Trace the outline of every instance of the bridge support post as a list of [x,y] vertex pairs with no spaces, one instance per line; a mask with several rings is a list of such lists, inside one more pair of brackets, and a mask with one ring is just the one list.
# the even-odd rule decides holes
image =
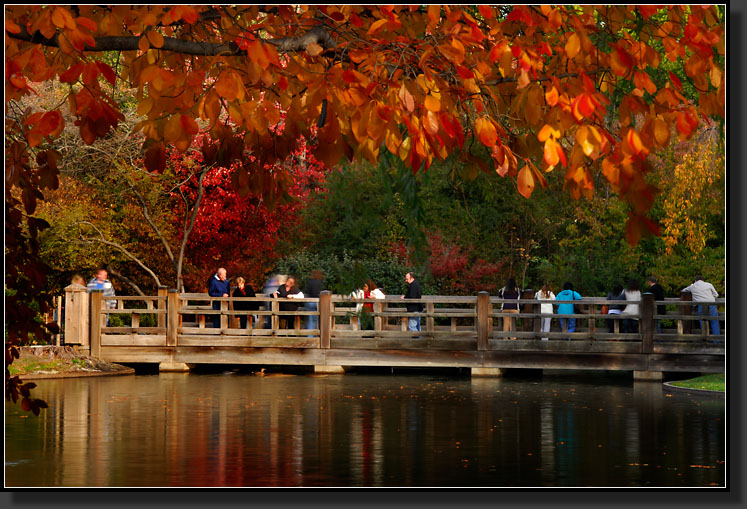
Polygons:
[[175,362],[160,362],[159,365],[159,372],[188,372],[192,369],[193,365],[185,363]]
[[472,367],[471,370],[471,377],[500,377],[504,375],[505,370],[502,368],[494,368],[476,367]]
[[634,371],[633,373],[634,381],[659,381],[659,382],[663,380],[663,372],[657,371]]
[[314,374],[344,374],[345,372],[343,366],[327,365],[314,365]]
[[331,291],[325,290],[320,293],[318,308],[319,316],[320,342],[320,348],[329,349],[330,347],[332,320],[334,319],[331,315]]
[[90,348],[90,296],[87,292],[85,286],[77,284],[72,284],[65,288],[65,320],[64,337],[66,345],[79,345],[87,349]]
[[644,293],[642,296],[640,306],[640,321],[641,347],[641,353],[648,354],[653,353],[653,345],[654,333],[656,329],[654,317],[655,311],[655,306],[654,295],[651,293]]
[[177,346],[177,339],[179,323],[179,303],[180,305],[179,295],[176,289],[169,289],[167,293],[167,323],[166,346]]

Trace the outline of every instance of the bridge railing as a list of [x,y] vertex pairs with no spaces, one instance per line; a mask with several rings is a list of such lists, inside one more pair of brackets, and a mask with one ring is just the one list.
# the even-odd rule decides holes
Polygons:
[[[669,347],[715,345],[722,349],[725,338],[723,327],[716,336],[709,328],[710,319],[725,320],[725,312],[720,312],[718,317],[699,316],[696,306],[725,308],[725,299],[693,303],[685,293],[678,299],[654,300],[652,294],[644,294],[640,301],[611,301],[604,298],[588,297],[573,303],[579,306],[579,312],[563,315],[557,313],[559,301],[553,302],[553,314],[541,314],[541,305],[548,302],[533,299],[529,292],[516,301],[489,296],[485,291],[476,296],[427,296],[420,299],[405,300],[390,296],[384,299],[359,299],[322,292],[321,298],[275,299],[265,296],[250,298],[213,298],[203,294],[182,294],[161,287],[158,296],[121,296],[104,299],[101,291],[90,293],[90,310],[100,309],[88,316],[92,352],[103,347],[126,346],[264,347],[305,348],[496,350],[548,349],[550,344],[576,344],[565,348],[596,348],[589,344],[610,345],[614,351],[647,352],[666,352]],[[640,312],[630,315],[611,315],[602,313],[603,306],[637,304]],[[576,318],[576,326],[574,332],[558,326],[557,318]],[[620,332],[620,321],[627,318],[636,326],[633,332]],[[547,332],[540,331],[541,318],[553,318],[553,328]],[[501,310],[501,303],[518,303],[518,314]],[[407,312],[407,303],[422,303],[422,312]],[[419,318],[420,330],[409,330],[408,320]],[[241,310],[244,303],[253,304],[259,309]],[[239,326],[241,316],[247,316],[246,329]],[[667,306],[666,314],[658,314],[657,305]],[[114,301],[117,305],[109,310],[105,301]],[[287,304],[298,305],[298,310],[284,309]],[[213,327],[213,317],[219,317],[218,327]],[[218,302],[221,309],[213,309],[212,302]],[[662,324],[661,332],[657,331],[657,320]],[[607,327],[612,319],[612,333]]]

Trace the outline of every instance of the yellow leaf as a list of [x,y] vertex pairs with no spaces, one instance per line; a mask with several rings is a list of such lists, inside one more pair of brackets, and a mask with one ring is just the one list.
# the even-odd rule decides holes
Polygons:
[[372,24],[367,33],[367,35],[372,36],[376,34],[388,21],[387,19],[380,19],[378,20]]

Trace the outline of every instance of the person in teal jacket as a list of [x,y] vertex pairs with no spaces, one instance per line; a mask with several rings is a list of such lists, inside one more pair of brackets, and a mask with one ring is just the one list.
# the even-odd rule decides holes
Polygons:
[[[574,307],[573,300],[581,300],[582,298],[580,294],[573,290],[573,285],[569,282],[565,282],[563,286],[563,290],[556,296],[555,303],[558,307],[557,314],[574,314]],[[561,328],[565,329],[565,320],[567,320],[567,332],[574,332],[576,320],[575,318],[560,318]],[[558,301],[568,301],[568,303],[558,303]]]

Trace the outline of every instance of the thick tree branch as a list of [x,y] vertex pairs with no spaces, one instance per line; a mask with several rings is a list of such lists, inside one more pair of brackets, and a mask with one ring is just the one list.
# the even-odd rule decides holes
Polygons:
[[[203,56],[246,56],[248,51],[240,49],[236,43],[217,43],[190,41],[181,39],[164,37],[163,45],[160,50],[190,55]],[[285,38],[263,40],[264,42],[272,44],[281,52],[296,52],[305,50],[310,44],[315,43],[326,49],[334,48],[336,44],[324,26],[315,26],[303,35]],[[139,43],[142,36],[103,36],[94,38],[95,46],[86,45],[84,51],[91,52],[114,51],[132,51],[139,50]],[[19,34],[6,31],[7,36],[14,39],[50,47],[59,47],[58,33],[51,38],[46,38],[38,31],[33,34],[29,33],[24,26]]]
[[106,245],[113,247],[117,249],[140,266],[144,270],[149,273],[154,280],[157,286],[161,286],[161,283],[157,275],[139,259],[131,253],[123,246],[114,242],[106,240],[102,232],[92,223],[88,221],[80,221],[79,224],[85,224],[91,226],[99,234],[100,238],[85,238],[81,236],[81,241],[87,243],[97,242]]
[[197,195],[189,224],[185,225],[184,235],[183,236],[179,254],[177,270],[177,290],[181,292],[183,289],[183,282],[181,278],[184,256],[189,235],[194,227],[196,220],[197,214],[201,200],[204,194],[204,179],[211,168],[211,166],[205,166],[200,174],[198,182],[198,188]]
[[138,294],[142,296],[146,296],[145,294],[139,287],[135,282],[118,272],[114,270],[109,267],[109,273],[117,278],[118,278],[130,285]]

